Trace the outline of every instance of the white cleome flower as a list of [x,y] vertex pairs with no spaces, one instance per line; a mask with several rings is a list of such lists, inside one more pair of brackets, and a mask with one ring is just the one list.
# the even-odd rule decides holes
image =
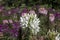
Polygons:
[[32,33],[36,35],[37,33],[37,31],[38,33],[40,28],[39,25],[40,20],[38,19],[36,14],[27,14],[27,13],[21,17],[20,18],[20,23],[22,27],[22,28],[26,28],[29,27],[31,29]]
[[60,34],[58,34],[55,38],[55,40],[60,40]]

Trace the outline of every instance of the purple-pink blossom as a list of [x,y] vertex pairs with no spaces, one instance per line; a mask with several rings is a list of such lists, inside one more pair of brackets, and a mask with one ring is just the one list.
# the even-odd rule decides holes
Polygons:
[[49,14],[49,19],[52,23],[54,21],[55,17],[55,15],[53,14]]
[[27,13],[28,13],[28,9],[26,8],[24,8],[21,13],[21,17],[22,16]]
[[4,8],[4,6],[0,6],[0,12],[2,12]]
[[3,24],[4,24],[8,23],[8,20],[3,20]]
[[47,15],[48,11],[48,10],[43,7],[42,7],[38,9],[39,13]]
[[60,12],[56,12],[55,15],[56,18],[60,19]]
[[31,13],[35,14],[35,11],[34,10],[30,10],[29,12],[31,15]]
[[9,23],[13,23],[13,20],[11,19],[9,19]]
[[3,27],[1,23],[0,26],[0,32],[2,32]]

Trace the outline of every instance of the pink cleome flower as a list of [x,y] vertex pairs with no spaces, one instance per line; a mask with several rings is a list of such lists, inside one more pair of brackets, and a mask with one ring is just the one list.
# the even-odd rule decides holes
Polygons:
[[3,24],[4,24],[8,23],[8,20],[3,20]]
[[9,19],[9,23],[13,23],[12,19]]
[[52,23],[53,22],[55,18],[54,14],[49,14],[49,19]]
[[35,14],[35,11],[34,10],[30,10],[29,13],[31,13]]
[[39,13],[47,15],[48,11],[44,8],[43,7],[38,9]]
[[0,6],[0,12],[2,12],[4,8],[3,6]]

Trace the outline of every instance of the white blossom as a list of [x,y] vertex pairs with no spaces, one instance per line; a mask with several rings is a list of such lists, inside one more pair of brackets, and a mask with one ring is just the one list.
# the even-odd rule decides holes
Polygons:
[[55,40],[60,40],[60,34],[58,34],[55,38]]
[[28,26],[31,30],[33,34],[37,34],[38,31],[39,33],[40,26],[39,28],[39,23],[40,21],[37,17],[37,15],[32,13],[32,14],[27,13],[25,14],[21,17],[20,18],[20,23],[22,27],[23,28],[27,28]]

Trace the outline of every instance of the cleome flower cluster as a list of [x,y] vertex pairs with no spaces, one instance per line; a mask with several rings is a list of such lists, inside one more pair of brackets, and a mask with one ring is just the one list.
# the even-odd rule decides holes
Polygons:
[[26,13],[24,15],[20,17],[20,23],[22,27],[22,28],[26,29],[25,28],[29,27],[34,35],[38,34],[36,33],[39,32],[40,27],[39,26],[40,20],[38,19],[36,14],[30,13],[32,14]]

